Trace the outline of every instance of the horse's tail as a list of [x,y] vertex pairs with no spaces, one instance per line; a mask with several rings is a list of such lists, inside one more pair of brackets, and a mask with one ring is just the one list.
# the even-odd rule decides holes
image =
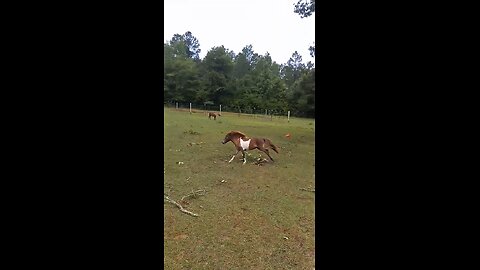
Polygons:
[[264,140],[271,148],[273,150],[277,153],[279,153],[278,148],[268,139],[264,139]]

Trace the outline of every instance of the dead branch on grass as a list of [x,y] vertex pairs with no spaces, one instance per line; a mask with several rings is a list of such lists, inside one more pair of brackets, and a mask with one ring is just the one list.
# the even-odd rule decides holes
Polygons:
[[191,215],[191,216],[198,217],[198,215],[183,208],[184,207],[164,194],[164,199],[168,202],[175,205],[179,208],[181,212]]
[[308,191],[311,192],[315,192],[315,190],[313,187],[312,189],[300,188],[300,190]]
[[186,198],[192,197],[192,196],[196,198],[196,197],[201,195],[205,195],[206,191],[204,190],[196,190],[198,191],[193,191],[190,193],[182,197],[181,201],[184,202]]
[[259,158],[258,157],[254,163],[256,165],[261,166],[266,163],[268,162],[268,160],[264,158],[260,158],[262,157]]
[[[166,202],[176,205],[180,210],[182,212],[190,215],[196,217],[199,215],[192,212],[185,209],[182,205],[178,203],[174,200],[168,197],[170,196],[164,192],[164,198]],[[197,198],[196,197],[201,195],[205,195],[206,191],[205,190],[201,190],[193,191],[192,189],[192,192],[182,197],[181,201],[179,202],[186,202],[185,199],[186,199],[193,196],[193,197]]]

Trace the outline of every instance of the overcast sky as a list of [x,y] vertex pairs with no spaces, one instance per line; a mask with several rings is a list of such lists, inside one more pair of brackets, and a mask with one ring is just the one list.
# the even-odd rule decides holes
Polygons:
[[303,19],[297,14],[293,12],[296,0],[164,0],[164,19],[165,17],[164,32],[164,41],[170,40],[174,34],[182,35],[189,30],[199,41],[201,50],[200,57],[203,58],[212,47],[224,45],[228,49],[232,50],[237,54],[247,45],[251,44],[255,53],[263,55],[268,51],[274,61],[280,64],[286,63],[296,50],[302,57],[304,63],[310,61],[315,62],[313,57],[309,55],[308,47],[312,45],[315,40],[315,15]]

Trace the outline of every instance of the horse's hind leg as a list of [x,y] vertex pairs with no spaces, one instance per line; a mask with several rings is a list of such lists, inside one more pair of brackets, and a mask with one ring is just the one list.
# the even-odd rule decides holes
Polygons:
[[265,148],[266,149],[258,149],[260,150],[267,154],[267,156],[272,160],[270,161],[274,162],[273,158],[270,156],[269,151],[269,150]]

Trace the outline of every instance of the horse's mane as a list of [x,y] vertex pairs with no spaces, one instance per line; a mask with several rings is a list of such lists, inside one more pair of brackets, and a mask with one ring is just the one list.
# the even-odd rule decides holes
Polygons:
[[243,138],[244,137],[245,137],[247,136],[243,133],[239,131],[230,131],[228,134],[232,136],[238,135]]

